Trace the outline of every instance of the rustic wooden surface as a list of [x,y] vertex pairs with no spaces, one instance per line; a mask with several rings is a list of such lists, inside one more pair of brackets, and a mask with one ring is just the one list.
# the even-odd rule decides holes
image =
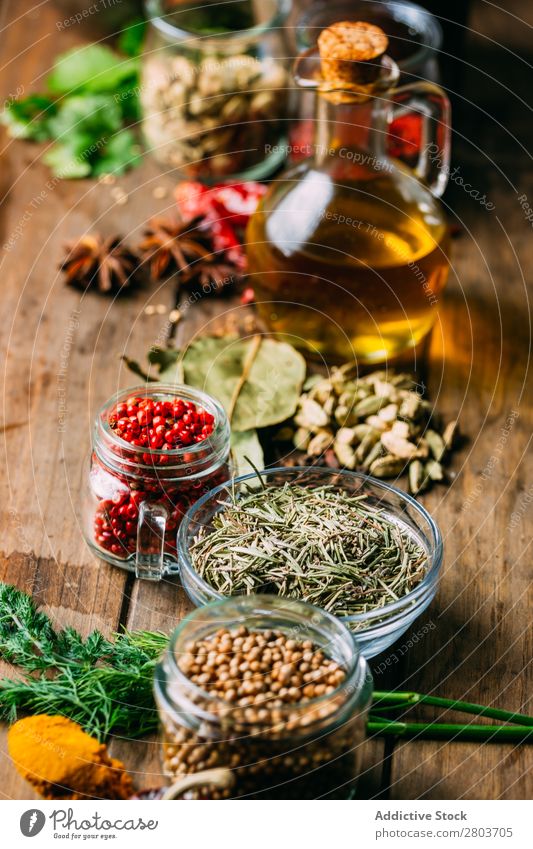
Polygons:
[[[518,96],[528,94],[520,59],[478,36],[471,39],[465,91],[460,94],[454,163],[464,178],[496,205],[490,214],[454,182],[445,198],[464,230],[454,244],[453,271],[423,374],[436,402],[447,418],[459,413],[469,440],[455,459],[456,478],[450,488],[440,488],[423,499],[442,527],[446,549],[444,575],[436,601],[409,634],[374,664],[377,689],[393,681],[397,686],[531,712],[533,643],[530,551],[533,490],[527,462],[532,430],[532,388],[529,364],[531,329],[526,276],[532,257],[531,224],[527,222],[516,196],[526,192],[533,206],[533,188],[527,149],[527,113]],[[1,349],[5,356],[2,378],[3,473],[0,479],[0,578],[33,593],[58,624],[110,632],[120,627],[172,629],[189,606],[177,582],[141,583],[93,558],[80,534],[80,493],[94,412],[111,393],[133,382],[119,358],[124,353],[142,358],[150,345],[165,340],[168,315],[146,316],[147,304],[173,305],[172,286],[156,285],[116,302],[66,289],[56,271],[64,242],[94,228],[125,233],[134,241],[148,215],[171,207],[173,179],[150,162],[120,179],[129,203],[117,206],[109,186],[88,181],[62,182],[47,190],[50,173],[39,160],[41,147],[3,140],[0,173],[2,200],[0,237],[3,244],[18,234],[2,259]],[[415,742],[388,744],[378,741],[369,744],[363,795],[396,798],[531,798],[532,747]],[[84,33],[74,26],[58,34],[56,23],[63,18],[50,2],[37,6],[12,0],[2,5],[2,100],[17,93],[38,90],[56,52],[82,42]],[[158,783],[160,774],[158,741],[113,741],[113,751],[127,762],[141,787]],[[183,338],[217,322],[216,314],[229,304],[205,300],[180,327]],[[0,794],[6,798],[32,798],[32,793],[13,768],[3,744]],[[170,189],[167,199],[155,200],[152,189],[162,185]],[[500,38],[510,21],[502,14]]]

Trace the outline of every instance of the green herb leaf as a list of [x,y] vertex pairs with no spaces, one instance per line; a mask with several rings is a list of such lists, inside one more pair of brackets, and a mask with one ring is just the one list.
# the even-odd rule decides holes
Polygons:
[[37,94],[33,94],[23,99],[14,101],[8,104],[0,116],[0,120],[8,129],[9,135],[13,138],[22,138],[37,141],[44,141],[50,138],[51,134],[49,121],[56,111],[55,103],[49,97]]
[[89,162],[76,154],[72,149],[63,144],[56,144],[45,153],[42,160],[50,167],[54,175],[62,179],[77,179],[89,176],[91,171],[91,166]]
[[132,57],[137,56],[141,53],[147,24],[144,19],[136,19],[125,28],[118,39],[117,45],[120,51],[125,54]]
[[127,78],[135,77],[138,71],[138,59],[123,59],[115,54],[111,49],[103,45],[95,44],[90,44],[81,48],[77,47],[72,49],[58,57],[52,71],[47,80],[48,90],[55,94],[66,94],[81,88],[89,92],[113,92]]
[[13,722],[22,713],[59,713],[79,723],[89,733],[103,739],[113,730],[136,738],[155,729],[159,721],[153,699],[153,675],[155,663],[168,642],[168,637],[158,632],[128,632],[117,635],[110,642],[97,630],[85,638],[71,628],[56,632],[48,616],[37,608],[32,599],[25,593],[12,586],[0,583],[0,656],[21,668],[24,677],[0,679],[0,716]]
[[236,399],[235,392],[241,380],[255,339],[201,337],[191,344],[184,353],[183,362],[185,381],[200,388],[220,401],[228,413],[233,410],[231,421],[232,428],[237,431],[247,431],[272,425],[284,421],[295,412],[305,375],[306,368],[304,359],[291,345],[268,338],[262,338]]
[[124,129],[113,136],[104,147],[103,153],[94,164],[92,172],[95,176],[106,173],[121,174],[138,163],[141,158],[141,151],[134,134],[130,129]]
[[63,102],[57,113],[49,122],[51,134],[57,139],[77,152],[87,149],[87,142],[96,143],[118,131],[121,127],[122,117],[120,108],[111,95],[77,95],[66,98]]

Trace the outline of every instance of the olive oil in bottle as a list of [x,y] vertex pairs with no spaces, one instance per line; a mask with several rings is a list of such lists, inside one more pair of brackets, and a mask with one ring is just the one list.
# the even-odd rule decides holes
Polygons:
[[386,360],[416,346],[427,335],[436,319],[440,296],[448,274],[448,246],[447,227],[441,204],[427,186],[407,166],[386,156],[387,116],[391,100],[390,81],[380,86],[375,81],[363,90],[347,91],[345,82],[340,97],[332,96],[331,89],[317,92],[316,138],[311,157],[285,172],[274,182],[248,225],[247,247],[251,285],[255,288],[257,307],[266,325],[311,356],[333,362],[355,359],[370,363]]

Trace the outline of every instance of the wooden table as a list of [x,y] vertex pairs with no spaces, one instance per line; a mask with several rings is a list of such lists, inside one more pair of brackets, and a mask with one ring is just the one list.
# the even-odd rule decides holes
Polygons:
[[[533,188],[527,153],[527,117],[518,97],[527,93],[525,67],[505,50],[475,37],[471,42],[463,106],[457,114],[454,162],[463,178],[496,205],[489,213],[454,180],[445,198],[463,228],[454,245],[453,271],[433,337],[425,378],[433,399],[448,419],[459,415],[469,441],[455,459],[453,485],[434,490],[423,500],[442,527],[447,554],[439,594],[424,618],[386,655],[391,659],[383,674],[383,657],[375,661],[377,689],[392,681],[402,689],[414,689],[533,713],[531,527],[533,492],[528,459],[532,428],[532,386],[529,362],[531,331],[526,275],[532,256],[531,228],[516,197],[526,191],[533,206]],[[117,301],[66,289],[57,270],[65,241],[93,229],[126,234],[134,244],[148,215],[172,208],[172,180],[149,161],[119,180],[129,200],[117,205],[112,186],[90,181],[48,183],[51,174],[39,159],[41,147],[10,142],[2,160],[2,243],[15,239],[2,258],[2,306],[0,330],[4,355],[2,413],[4,455],[0,504],[2,513],[1,578],[31,592],[59,626],[71,625],[86,633],[95,627],[107,633],[122,627],[172,629],[189,607],[178,582],[144,583],[95,559],[84,544],[80,526],[80,496],[94,413],[105,398],[133,381],[119,355],[142,357],[152,344],[164,342],[169,330],[168,312],[174,305],[173,287],[162,282]],[[507,745],[444,744],[436,742],[384,743],[370,741],[362,793],[397,798],[527,798],[531,793],[532,747]],[[37,7],[12,1],[4,4],[2,97],[40,89],[55,53],[81,42],[84,33],[74,26],[59,34],[55,25],[62,17],[49,2]],[[160,773],[158,745],[153,741],[113,740],[113,752],[124,759],[140,785],[157,785]],[[228,320],[229,303],[206,297],[179,327],[183,340]],[[3,747],[1,794],[7,798],[31,798],[31,791],[14,770]],[[146,315],[146,306],[164,304],[165,314]],[[156,200],[152,191],[161,185],[169,189],[166,199]],[[408,652],[403,645],[418,632]]]

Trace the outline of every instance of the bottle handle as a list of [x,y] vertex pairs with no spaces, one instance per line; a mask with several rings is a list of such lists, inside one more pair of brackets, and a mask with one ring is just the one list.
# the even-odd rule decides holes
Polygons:
[[166,571],[164,560],[164,546],[166,527],[168,519],[168,511],[163,504],[144,501],[140,503],[137,530],[137,545],[135,567],[136,577],[147,580],[157,581],[161,580]]
[[451,144],[451,108],[449,99],[440,87],[430,82],[416,82],[396,89],[393,96],[393,102],[389,117],[389,147],[394,146],[394,140],[391,145],[391,125],[413,112],[420,116],[420,128],[418,145],[412,142],[413,154],[418,156],[414,168],[410,157],[402,156],[402,152],[394,154],[401,159],[405,159],[418,178],[425,182],[432,194],[438,197],[442,195],[448,182]]

